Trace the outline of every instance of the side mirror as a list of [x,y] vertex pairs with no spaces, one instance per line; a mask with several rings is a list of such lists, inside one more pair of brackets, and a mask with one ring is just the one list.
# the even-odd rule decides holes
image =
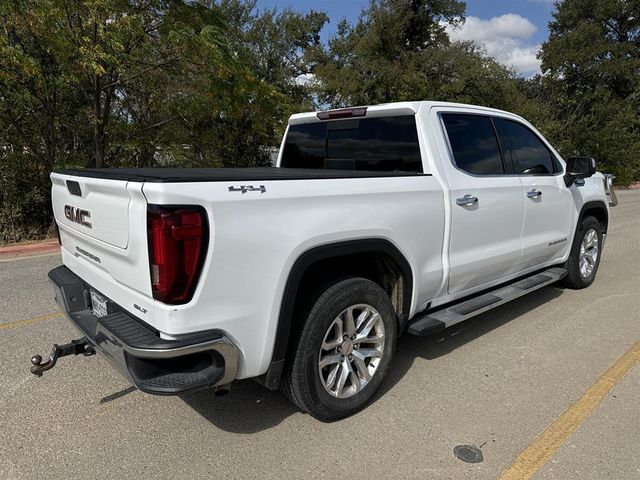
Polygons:
[[596,164],[595,159],[588,157],[569,157],[566,162],[566,172],[564,178],[566,186],[569,187],[574,184],[576,180],[591,177],[596,171]]

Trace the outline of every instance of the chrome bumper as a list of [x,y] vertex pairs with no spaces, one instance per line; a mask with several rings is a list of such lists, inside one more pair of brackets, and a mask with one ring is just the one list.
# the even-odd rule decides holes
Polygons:
[[615,178],[615,176],[611,174],[604,174],[604,184],[605,192],[609,200],[609,206],[614,207],[618,205],[618,201],[613,185],[613,181]]
[[87,342],[106,358],[112,366],[136,387],[148,393],[167,395],[178,394],[196,389],[227,385],[235,379],[238,361],[238,351],[234,344],[220,332],[212,331],[199,332],[181,340],[166,340],[161,338],[156,330],[136,318],[108,299],[109,310],[106,316],[99,318],[94,315],[91,307],[89,291],[91,287],[66,267],[60,266],[49,272],[49,278],[54,288],[57,304],[71,321],[86,337]]

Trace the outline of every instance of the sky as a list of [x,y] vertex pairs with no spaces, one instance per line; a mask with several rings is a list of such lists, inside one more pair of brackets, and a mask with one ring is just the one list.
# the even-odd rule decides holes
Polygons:
[[[554,9],[552,0],[467,0],[467,18],[465,24],[457,30],[448,29],[452,40],[473,40],[483,45],[488,53],[502,63],[512,67],[522,76],[529,77],[539,72],[539,62],[535,57],[541,43],[548,37],[547,25]],[[330,18],[330,23],[323,33],[325,37],[333,33],[339,20],[343,18],[355,20],[364,6],[368,5],[369,0],[258,0],[258,8],[283,8],[289,6],[300,11],[306,11],[312,9],[326,11]]]

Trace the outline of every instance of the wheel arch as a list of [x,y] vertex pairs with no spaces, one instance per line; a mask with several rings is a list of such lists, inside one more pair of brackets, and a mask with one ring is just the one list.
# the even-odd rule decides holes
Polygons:
[[282,296],[276,332],[270,365],[267,373],[258,378],[267,388],[274,389],[278,388],[287,353],[292,340],[292,333],[296,326],[294,322],[294,314],[304,286],[303,282],[306,274],[316,267],[332,263],[340,263],[340,267],[327,276],[326,280],[338,280],[352,273],[348,267],[343,265],[349,264],[349,260],[358,257],[362,260],[377,255],[389,260],[398,268],[401,280],[401,293],[398,304],[394,303],[398,317],[400,331],[408,319],[412,301],[414,280],[413,271],[409,262],[399,249],[389,240],[381,238],[361,239],[337,242],[313,247],[298,256],[289,272]]
[[603,234],[607,232],[609,220],[609,214],[608,209],[606,205],[603,201],[589,201],[584,204],[581,209],[578,219],[577,225],[580,225],[584,218],[588,216],[592,216],[598,220],[601,224],[603,228]]

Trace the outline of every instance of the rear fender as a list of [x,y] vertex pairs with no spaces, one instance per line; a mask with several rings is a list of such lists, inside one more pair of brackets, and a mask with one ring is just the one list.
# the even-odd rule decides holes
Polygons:
[[294,311],[301,281],[306,271],[314,264],[322,260],[349,255],[367,253],[383,253],[390,256],[400,267],[403,277],[402,313],[398,316],[402,328],[408,318],[411,306],[413,287],[413,274],[410,264],[401,252],[390,241],[383,239],[362,239],[358,240],[339,242],[315,247],[300,255],[291,269],[285,287],[279,317],[271,363],[267,372],[259,379],[267,388],[274,389],[278,388],[292,332]]

